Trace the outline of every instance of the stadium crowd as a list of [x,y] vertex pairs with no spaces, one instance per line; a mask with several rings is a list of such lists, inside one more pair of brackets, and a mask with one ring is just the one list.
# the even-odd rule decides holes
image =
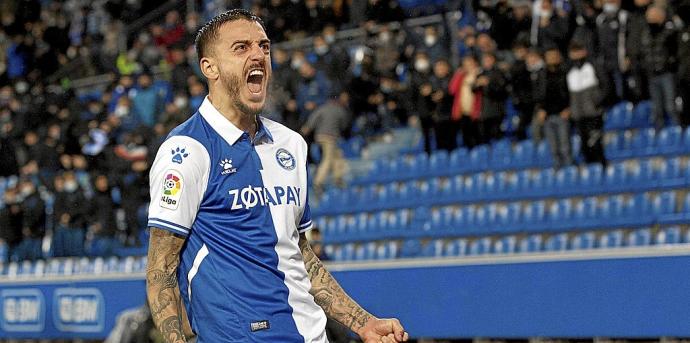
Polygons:
[[[53,256],[112,255],[120,246],[140,246],[148,196],[148,168],[164,136],[197,109],[207,92],[197,66],[193,43],[197,27],[214,12],[235,6],[249,7],[264,18],[269,36],[276,42],[312,38],[307,48],[274,47],[271,97],[266,115],[310,136],[321,146],[322,158],[314,183],[317,190],[323,187],[330,173],[342,185],[342,153],[336,143],[345,136],[358,135],[368,139],[397,126],[418,126],[425,134],[425,150],[472,147],[506,137],[544,139],[551,145],[556,168],[574,163],[570,145],[571,130],[580,135],[585,162],[606,163],[603,148],[603,116],[607,108],[622,100],[637,102],[650,98],[657,128],[668,122],[686,126],[690,117],[690,0],[639,0],[623,3],[619,0],[488,0],[447,2],[443,10],[461,10],[461,17],[444,16],[442,20],[426,26],[397,25],[407,16],[396,0],[342,1],[199,1],[197,12],[172,9],[148,26],[131,32],[135,14],[155,9],[161,1],[56,1],[16,0],[0,4],[0,171],[1,181],[0,240],[6,248],[0,259],[23,260]],[[70,84],[74,79],[103,74],[104,88],[77,94]],[[363,40],[339,39],[343,29],[358,27],[367,33]]]

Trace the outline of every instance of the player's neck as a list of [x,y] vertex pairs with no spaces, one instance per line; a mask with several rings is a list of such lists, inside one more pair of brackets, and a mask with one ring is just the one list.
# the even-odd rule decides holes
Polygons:
[[215,108],[229,121],[236,127],[241,130],[248,133],[252,139],[255,135],[258,128],[257,120],[256,116],[240,112],[228,97],[222,97],[212,96],[209,92],[208,99]]

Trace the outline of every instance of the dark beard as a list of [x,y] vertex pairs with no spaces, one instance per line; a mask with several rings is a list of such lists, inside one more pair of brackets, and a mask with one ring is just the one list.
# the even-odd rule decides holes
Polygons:
[[241,84],[241,79],[234,75],[225,75],[221,74],[221,80],[224,85],[231,96],[231,100],[236,109],[243,115],[255,117],[263,112],[263,106],[258,108],[252,108],[243,103],[240,99],[239,96]]

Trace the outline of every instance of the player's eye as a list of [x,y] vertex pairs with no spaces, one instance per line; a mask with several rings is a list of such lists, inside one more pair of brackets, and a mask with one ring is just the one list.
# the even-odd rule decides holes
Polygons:
[[248,47],[247,44],[242,43],[238,43],[237,45],[236,43],[233,49],[234,51],[238,51],[239,52],[247,50]]
[[262,51],[265,53],[269,53],[270,51],[270,43],[262,43],[261,46]]

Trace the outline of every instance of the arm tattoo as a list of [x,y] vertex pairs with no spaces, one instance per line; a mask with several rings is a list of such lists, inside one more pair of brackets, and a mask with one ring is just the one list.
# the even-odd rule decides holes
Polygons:
[[312,285],[310,292],[319,306],[322,307],[326,315],[346,326],[355,332],[357,332],[363,327],[372,316],[347,295],[343,289],[326,269],[321,261],[313,252],[304,234],[300,234],[299,244],[304,260],[305,266]]
[[161,332],[166,343],[177,343],[186,341],[182,323],[187,320],[182,318],[182,314],[180,310],[181,302],[179,288],[177,281],[177,270],[179,263],[179,254],[184,243],[184,239],[162,229],[151,228],[150,242],[148,254],[148,261],[146,281],[147,285],[147,296],[154,322]]

